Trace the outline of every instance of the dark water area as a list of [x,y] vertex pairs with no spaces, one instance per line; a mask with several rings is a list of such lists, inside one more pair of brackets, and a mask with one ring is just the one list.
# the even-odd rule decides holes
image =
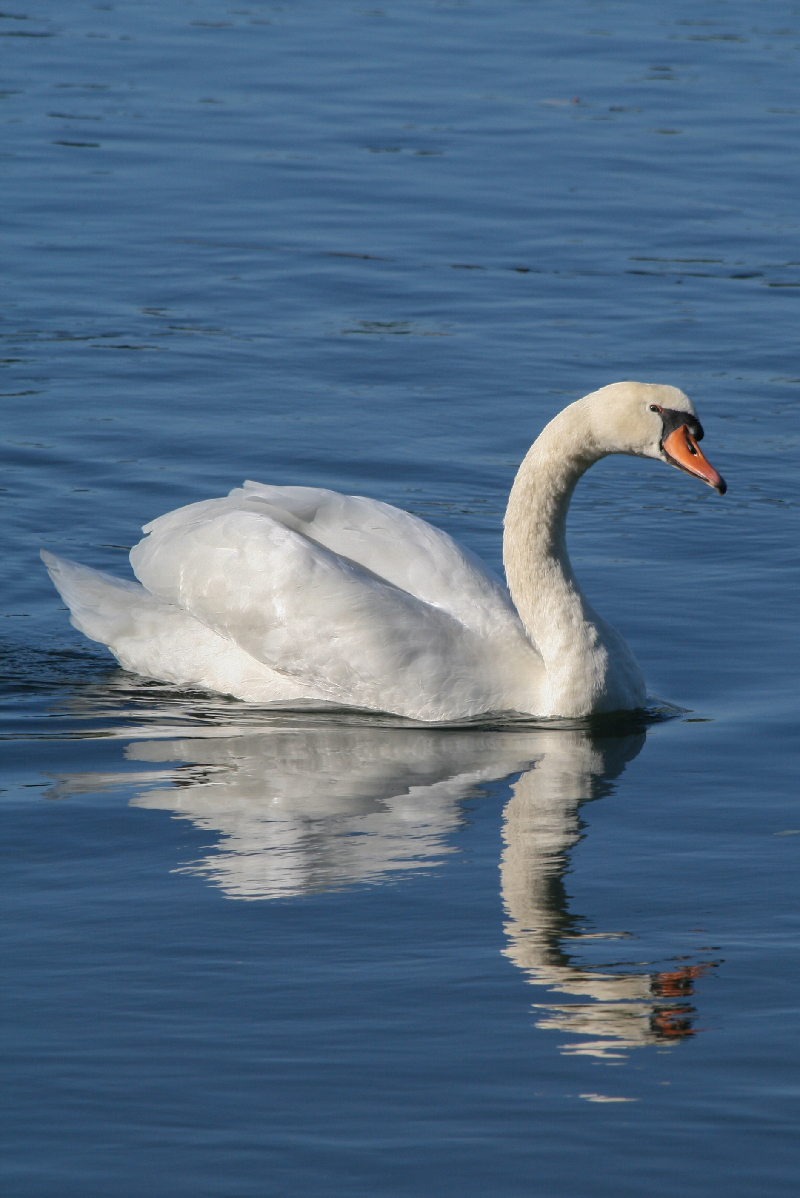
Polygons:
[[[795,3],[398,3],[382,8],[324,3],[62,3],[0,13],[0,365],[3,573],[0,634],[3,1062],[0,1178],[6,1195],[547,1195],[784,1195],[797,1189],[800,802],[798,798],[800,458],[797,333],[800,292],[800,7]],[[136,679],[74,630],[37,557],[40,546],[124,577],[142,524],[173,507],[226,492],[246,478],[375,496],[425,517],[501,568],[501,518],[517,465],[545,422],[573,398],[624,377],[676,384],[695,400],[707,435],[702,447],[730,485],[725,498],[658,463],[616,456],[597,465],[575,492],[569,534],[574,567],[594,603],[625,635],[643,668],[655,708],[649,720],[427,728],[357,713],[269,712]]]

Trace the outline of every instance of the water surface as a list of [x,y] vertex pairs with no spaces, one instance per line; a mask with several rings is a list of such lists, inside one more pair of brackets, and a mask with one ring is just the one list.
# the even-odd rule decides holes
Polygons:
[[[531,1195],[783,1195],[797,1187],[798,1021],[798,561],[800,514],[797,362],[800,8],[791,3],[414,3],[390,4],[64,3],[0,14],[3,227],[0,374],[4,445],[0,653],[3,777],[3,1192],[12,1195]],[[632,644],[663,717],[602,725],[424,728],[356,714],[258,711],[219,696],[188,695],[130,677],[73,629],[37,558],[41,546],[122,575],[142,523],[178,505],[226,492],[244,479],[323,486],[384,499],[432,520],[500,569],[502,511],[518,462],[543,425],[564,403],[620,377],[677,384],[698,403],[708,457],[730,483],[725,498],[655,463],[615,457],[596,466],[577,489],[569,532],[574,565],[592,600]]]

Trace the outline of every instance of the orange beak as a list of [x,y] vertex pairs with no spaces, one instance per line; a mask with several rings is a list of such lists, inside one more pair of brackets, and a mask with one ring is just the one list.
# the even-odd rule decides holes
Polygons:
[[705,458],[685,424],[681,425],[663,440],[662,447],[671,462],[681,469],[701,479],[716,490],[721,495],[727,491],[726,483]]

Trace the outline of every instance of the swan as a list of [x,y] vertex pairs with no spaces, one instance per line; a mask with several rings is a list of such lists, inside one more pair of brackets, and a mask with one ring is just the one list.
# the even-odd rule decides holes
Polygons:
[[727,485],[697,447],[703,433],[692,401],[676,387],[627,381],[606,386],[567,406],[546,426],[525,457],[513,482],[504,523],[503,557],[508,587],[474,554],[422,519],[380,501],[309,487],[267,485],[248,481],[225,497],[196,502],[166,514],[143,526],[144,537],[129,553],[137,583],[123,580],[42,551],[51,579],[70,610],[73,626],[108,647],[123,669],[182,687],[225,693],[256,704],[331,704],[390,713],[425,722],[461,720],[498,712],[568,718],[644,707],[646,692],[643,674],[622,636],[594,611],[578,584],[566,550],[566,520],[573,489],[588,467],[612,452],[655,458],[689,473],[724,494]]

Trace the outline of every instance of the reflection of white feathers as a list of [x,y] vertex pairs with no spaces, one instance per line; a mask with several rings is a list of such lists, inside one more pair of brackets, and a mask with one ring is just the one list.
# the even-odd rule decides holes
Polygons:
[[[520,773],[503,813],[503,848],[500,866],[501,893],[506,913],[507,957],[534,984],[551,991],[556,1001],[536,1004],[537,1026],[581,1037],[563,1051],[614,1060],[621,1050],[669,1039],[669,1020],[685,1014],[680,1004],[659,1002],[658,986],[675,975],[585,968],[574,959],[583,934],[579,919],[570,913],[562,881],[568,853],[580,837],[579,805],[609,792],[612,782],[642,747],[644,736],[594,738],[582,731],[536,729],[498,732],[323,724],[299,718],[292,728],[284,723],[234,735],[131,741],[127,758],[152,766],[140,779],[149,785],[132,800],[136,806],[169,811],[217,837],[217,844],[198,860],[180,867],[220,888],[229,898],[251,900],[306,894],[354,883],[377,883],[401,872],[434,866],[455,849],[452,836],[462,819],[460,803],[486,782]],[[63,778],[52,794],[109,787],[114,779],[79,775]],[[130,786],[136,775],[126,774],[118,782]]]
[[358,881],[374,881],[388,873],[431,865],[453,850],[446,839],[460,821],[459,803],[481,782],[528,767],[530,739],[527,735],[320,727],[200,740],[132,743],[127,755],[136,761],[193,763],[177,773],[174,789],[149,791],[136,798],[137,805],[167,809],[223,836],[215,851],[187,869],[207,877],[233,898],[261,898],[304,893]]

